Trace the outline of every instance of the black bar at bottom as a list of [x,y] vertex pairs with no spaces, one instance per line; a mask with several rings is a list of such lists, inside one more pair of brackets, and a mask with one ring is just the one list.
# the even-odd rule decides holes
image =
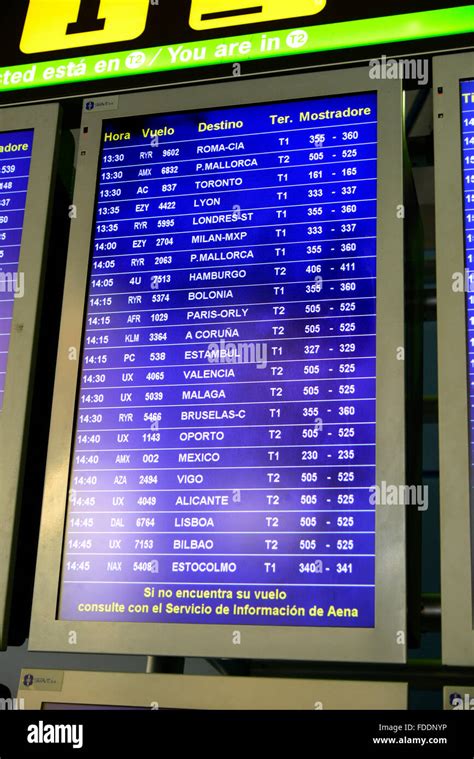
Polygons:
[[206,757],[245,756],[261,749],[263,756],[284,755],[289,748],[292,755],[307,743],[313,756],[339,757],[406,756],[473,758],[473,714],[468,711],[435,712],[375,711],[284,711],[230,712],[184,709],[186,710],[121,711],[119,720],[116,713],[106,711],[18,712],[0,712],[0,756],[4,759],[42,756],[63,758],[69,756],[87,757],[146,756],[148,746],[165,745],[166,739],[181,749],[180,754],[192,756],[198,744],[206,747]]

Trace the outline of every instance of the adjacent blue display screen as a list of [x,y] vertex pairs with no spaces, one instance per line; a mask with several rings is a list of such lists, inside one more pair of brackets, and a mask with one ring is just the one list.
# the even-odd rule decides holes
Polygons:
[[375,619],[375,508],[368,489],[375,484],[376,398],[377,94],[361,94],[111,120],[105,123],[102,140],[67,519],[59,615],[61,619],[179,623],[373,627]]
[[25,288],[24,273],[18,271],[22,234],[33,142],[34,130],[0,133],[0,412],[3,406],[4,393],[14,305],[15,299],[23,297]]
[[470,478],[471,526],[472,534],[471,547],[472,575],[474,579],[474,484],[473,472],[474,464],[474,289],[473,285],[474,243],[474,80],[461,82],[460,86],[461,94],[461,122],[463,173],[464,226],[465,248],[465,260],[467,337],[469,404],[469,427],[471,474]]

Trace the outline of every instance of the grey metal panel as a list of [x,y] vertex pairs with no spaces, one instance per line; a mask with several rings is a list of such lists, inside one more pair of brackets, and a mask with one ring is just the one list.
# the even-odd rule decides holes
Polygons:
[[15,540],[23,467],[31,394],[30,380],[33,372],[38,329],[38,322],[44,267],[48,220],[52,194],[55,150],[58,130],[59,105],[40,105],[42,106],[0,109],[0,132],[34,129],[34,135],[19,262],[19,270],[25,276],[25,296],[15,300],[12,323],[3,407],[0,413],[0,649],[6,646],[8,614],[12,577],[12,566],[15,550]]
[[372,91],[378,91],[379,147],[378,167],[377,336],[377,481],[397,485],[405,483],[404,364],[397,350],[404,345],[403,240],[404,223],[398,210],[403,201],[403,96],[400,82],[370,79],[366,68],[334,72],[268,78],[257,81],[198,86],[121,96],[117,110],[84,111],[74,200],[78,218],[72,223],[49,446],[43,515],[30,640],[30,650],[71,651],[68,636],[73,629],[79,637],[73,651],[134,654],[208,656],[252,658],[404,662],[406,657],[405,637],[406,621],[405,516],[403,507],[377,506],[376,565],[376,628],[299,628],[244,625],[240,645],[233,644],[234,625],[168,624],[59,621],[56,616],[69,470],[73,433],[78,364],[68,359],[68,349],[73,346],[80,350],[102,126],[103,119],[158,113]]
[[[23,699],[26,710],[39,710],[46,704],[57,704],[107,706],[127,706],[136,708],[262,710],[369,709],[407,709],[408,688],[406,683],[342,681],[243,677],[113,673],[53,670],[33,670],[23,669],[21,675],[18,698]],[[33,683],[29,688],[23,684],[25,676],[33,677]],[[38,677],[38,686],[34,681]]]
[[444,663],[452,665],[474,665],[474,643],[472,594],[470,519],[469,422],[467,371],[466,316],[465,294],[453,292],[452,277],[455,272],[464,272],[463,188],[460,99],[460,78],[474,78],[474,53],[441,57],[434,59],[434,117],[436,216],[436,256],[437,278],[440,478],[441,536],[442,644],[442,658]]

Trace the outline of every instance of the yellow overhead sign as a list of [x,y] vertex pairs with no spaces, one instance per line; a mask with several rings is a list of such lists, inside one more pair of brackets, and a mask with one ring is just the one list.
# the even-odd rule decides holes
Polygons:
[[[146,29],[150,5],[160,5],[152,0],[29,0],[27,13],[20,44],[22,53],[31,54],[124,42],[140,37]],[[196,30],[206,30],[287,19],[318,14],[326,5],[326,0],[191,0],[189,26]],[[186,23],[188,13],[183,19]]]
[[300,16],[310,16],[318,13],[326,6],[326,0],[192,0],[190,19],[189,23],[192,28],[198,30],[212,29],[258,22],[271,21],[292,18]]
[[30,0],[20,45],[21,51],[28,54],[47,52],[56,50],[116,43],[137,38],[145,31],[150,4],[150,0]]

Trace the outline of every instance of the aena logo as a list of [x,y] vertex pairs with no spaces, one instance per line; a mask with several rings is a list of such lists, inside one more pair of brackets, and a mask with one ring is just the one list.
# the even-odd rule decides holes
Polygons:
[[[87,46],[104,45],[136,39],[145,31],[150,3],[157,4],[154,0],[30,0],[20,45],[22,53],[31,54]],[[326,0],[276,0],[192,0],[189,21],[191,29],[202,30],[291,18],[314,15],[320,12],[326,6]]]

